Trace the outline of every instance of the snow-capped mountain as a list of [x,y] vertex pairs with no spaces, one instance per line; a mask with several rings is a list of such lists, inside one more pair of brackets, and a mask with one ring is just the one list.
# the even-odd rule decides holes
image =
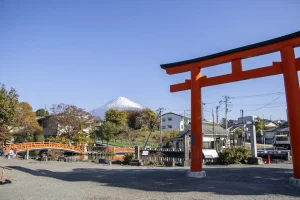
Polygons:
[[119,110],[139,110],[143,109],[143,106],[132,101],[124,97],[119,97],[110,101],[98,108],[95,109],[90,113],[94,116],[103,118],[105,116],[105,112],[111,108]]

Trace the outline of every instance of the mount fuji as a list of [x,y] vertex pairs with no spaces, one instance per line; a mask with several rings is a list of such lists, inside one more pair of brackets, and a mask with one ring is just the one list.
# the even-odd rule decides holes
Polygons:
[[93,116],[97,117],[104,118],[105,114],[106,111],[112,108],[114,109],[121,110],[142,110],[144,107],[124,97],[119,97],[115,99],[114,99],[99,107],[90,112]]

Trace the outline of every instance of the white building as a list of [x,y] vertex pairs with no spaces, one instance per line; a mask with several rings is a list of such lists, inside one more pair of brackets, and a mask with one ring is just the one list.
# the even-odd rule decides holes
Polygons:
[[162,115],[162,130],[164,131],[172,130],[176,130],[183,131],[188,124],[189,124],[190,120],[189,118],[175,113],[170,112]]
[[238,124],[247,124],[247,122],[250,123],[248,122],[252,122],[256,120],[257,120],[257,116],[246,116],[242,117],[239,117],[238,120]]

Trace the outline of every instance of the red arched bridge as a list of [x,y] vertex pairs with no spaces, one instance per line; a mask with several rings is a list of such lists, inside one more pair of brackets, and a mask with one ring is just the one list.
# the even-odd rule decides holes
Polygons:
[[[23,152],[33,150],[48,150],[46,149],[62,150],[68,152],[77,153],[81,154],[88,153],[85,148],[85,144],[79,144],[73,145],[60,143],[50,142],[29,142],[27,143],[18,143],[9,145],[5,147],[5,153],[7,154],[10,149],[18,148],[17,149],[18,152]],[[133,153],[134,151],[134,147],[106,147],[105,152],[109,154],[128,153]]]
[[48,142],[29,142],[27,143],[18,143],[9,145],[5,147],[5,151],[7,154],[9,150],[12,149],[17,148],[18,152],[23,152],[29,150],[43,150],[50,149],[61,150],[69,152],[77,153],[82,154],[85,152],[85,148],[84,144],[78,145],[73,145],[60,143]]

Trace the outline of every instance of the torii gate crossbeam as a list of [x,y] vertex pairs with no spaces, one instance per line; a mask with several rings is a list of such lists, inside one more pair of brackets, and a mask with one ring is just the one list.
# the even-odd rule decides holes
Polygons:
[[[166,70],[167,74],[176,74],[191,71],[191,79],[179,84],[170,85],[170,92],[176,92],[186,90],[191,90],[191,164],[188,176],[201,177],[205,177],[205,172],[202,171],[202,132],[201,93],[201,88],[204,87],[250,79],[274,75],[283,74],[286,96],[289,123],[293,162],[294,178],[300,181],[300,94],[299,81],[297,71],[300,71],[300,58],[295,58],[294,48],[300,47],[300,31],[287,35],[266,41],[219,53],[190,60],[167,64],[162,64],[161,68]],[[244,71],[242,69],[242,60],[251,57],[258,56],[279,51],[281,55],[281,62],[275,62],[270,66]],[[201,75],[201,69],[212,66],[225,63],[231,62],[232,72],[229,74],[207,78]]]

